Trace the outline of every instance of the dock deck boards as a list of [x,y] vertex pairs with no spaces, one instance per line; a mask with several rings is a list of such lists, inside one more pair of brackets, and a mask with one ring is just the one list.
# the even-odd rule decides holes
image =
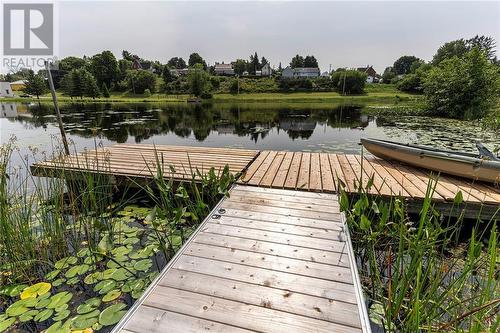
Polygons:
[[[359,155],[350,155],[322,153],[262,151],[259,155],[250,165],[238,182],[240,184],[274,188],[332,193],[337,191],[339,179],[344,183],[348,192],[356,192],[357,185],[361,180],[365,186],[373,174],[373,185],[368,192],[372,194],[386,196],[394,196],[399,195],[406,198],[421,200],[425,197],[427,186],[431,177],[435,177],[429,171],[369,156],[363,158]],[[500,191],[495,189],[493,185],[459,178],[447,175],[440,174],[433,196],[434,200],[442,202],[452,202],[458,192],[462,192],[464,201],[474,204],[486,204],[499,206],[500,202]]]
[[[66,173],[75,172],[97,172],[109,175],[136,178],[150,178],[157,173],[157,159],[163,162],[162,167],[165,177],[172,177],[176,179],[191,179],[198,169],[202,173],[206,173],[213,167],[217,173],[228,164],[230,173],[235,175],[242,172],[259,153],[255,150],[234,149],[226,148],[213,148],[178,146],[139,144],[118,144],[108,147],[89,150],[57,160],[35,163],[32,167],[32,174],[39,176],[48,175],[52,172],[62,171]],[[176,172],[171,171],[172,166]]]
[[339,208],[336,195],[235,185],[226,199],[219,204],[214,213],[220,217],[209,216],[164,270],[115,330],[123,332],[199,332],[208,330],[218,332],[367,332],[365,311],[350,242]]

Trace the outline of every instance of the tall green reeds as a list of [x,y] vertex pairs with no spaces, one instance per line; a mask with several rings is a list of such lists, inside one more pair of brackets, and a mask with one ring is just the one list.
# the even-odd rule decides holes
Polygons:
[[[388,200],[368,195],[367,187],[359,186],[358,196],[350,199],[344,191],[341,195],[341,207],[346,214],[364,288],[370,301],[369,311],[371,320],[388,332],[496,332],[499,328],[500,293],[498,249],[498,234],[495,220],[487,221],[446,221],[440,213],[434,209],[431,200],[436,181],[430,181],[419,216],[410,216],[402,199],[396,198]],[[460,228],[467,223],[476,223],[468,239],[459,241]]]

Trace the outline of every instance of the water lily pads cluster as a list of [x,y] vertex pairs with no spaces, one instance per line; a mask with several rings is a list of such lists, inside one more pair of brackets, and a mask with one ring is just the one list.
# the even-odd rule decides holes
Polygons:
[[129,207],[120,213],[118,218],[113,218],[112,230],[103,232],[98,247],[94,250],[85,246],[73,255],[60,259],[53,264],[54,269],[46,274],[44,281],[30,285],[24,284],[9,285],[0,287],[0,296],[9,298],[13,301],[0,316],[0,333],[14,326],[35,324],[46,326],[46,333],[59,332],[91,332],[100,330],[102,327],[114,325],[120,320],[133,300],[139,298],[158,273],[155,257],[159,251],[159,238],[151,236],[150,231],[136,222],[141,215],[144,221],[149,209]]

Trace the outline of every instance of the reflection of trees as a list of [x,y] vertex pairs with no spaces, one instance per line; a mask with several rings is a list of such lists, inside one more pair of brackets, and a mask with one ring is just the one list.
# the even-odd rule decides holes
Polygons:
[[[115,142],[125,142],[132,136],[137,143],[154,136],[172,133],[180,137],[188,137],[192,135],[199,141],[204,141],[212,131],[220,133],[247,137],[256,142],[265,138],[273,128],[285,131],[291,139],[305,139],[310,138],[318,124],[326,124],[333,128],[341,128],[366,127],[371,118],[361,114],[361,106],[341,106],[335,105],[327,106],[323,103],[312,105],[300,103],[288,105],[269,103],[243,103],[235,105],[226,103],[218,104],[152,104],[146,103],[86,104],[62,104],[61,109],[65,126],[72,135],[84,137],[102,137]],[[51,105],[42,104],[29,107],[32,117],[25,117],[15,120],[29,123],[35,127],[57,124]]]

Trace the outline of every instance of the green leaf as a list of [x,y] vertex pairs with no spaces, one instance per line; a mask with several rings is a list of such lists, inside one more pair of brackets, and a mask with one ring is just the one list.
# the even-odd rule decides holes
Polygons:
[[366,231],[370,229],[371,223],[369,219],[363,214],[362,216],[361,214],[360,228],[364,231]]
[[55,266],[56,269],[63,269],[68,267],[77,263],[78,259],[75,257],[69,256],[71,257],[64,258],[56,262],[54,266]]
[[83,265],[79,265],[71,267],[65,274],[66,278],[71,278],[76,276],[77,275],[82,275],[86,273],[89,270],[90,266],[86,264],[81,264]]
[[142,271],[146,272],[147,271],[152,267],[152,263],[151,259],[144,259],[139,261],[134,265],[134,269],[139,270],[137,271]]
[[70,310],[64,310],[59,312],[58,311],[57,315],[52,318],[55,321],[61,321],[68,317],[70,314]]
[[6,314],[11,317],[16,317],[28,311],[30,309],[23,304],[18,301],[9,306],[6,311]]
[[116,299],[121,296],[121,291],[117,289],[115,289],[110,291],[105,295],[103,296],[102,301],[104,302],[108,302]]
[[113,244],[111,239],[109,235],[105,235],[98,244],[97,248],[98,252],[102,254],[106,254],[107,253],[113,249]]
[[49,292],[52,286],[50,283],[42,282],[35,284],[24,289],[20,296],[21,299],[31,298],[35,298],[48,292]]
[[76,311],[77,311],[78,314],[86,314],[91,312],[98,308],[101,303],[101,300],[97,298],[93,298],[88,300],[84,303],[79,305]]
[[454,199],[454,203],[455,205],[459,205],[462,204],[463,200],[463,195],[461,191],[458,191],[455,196]]
[[47,329],[45,333],[69,333],[71,332],[70,328],[65,325],[63,325],[61,321],[57,321]]
[[9,328],[15,323],[16,319],[17,318],[6,318],[8,319],[0,320],[0,332],[4,332],[5,331]]
[[108,326],[113,325],[119,322],[122,317],[124,316],[127,311],[123,310],[127,306],[123,303],[117,303],[108,307],[102,311],[99,317],[99,323],[104,326]]
[[19,320],[22,322],[26,322],[32,320],[34,316],[35,316],[40,312],[37,310],[30,310],[26,312],[19,316]]
[[46,274],[45,278],[50,281],[51,281],[57,277],[61,271],[59,270],[55,270],[53,271],[52,271]]
[[57,308],[69,302],[73,296],[70,292],[60,292],[50,298],[51,302],[48,304],[47,308],[52,309]]
[[116,287],[116,281],[112,280],[105,280],[100,282],[94,287],[94,291],[99,292],[99,294],[105,294],[112,290]]
[[54,312],[54,310],[52,309],[44,309],[46,310],[41,310],[34,318],[35,321],[37,322],[41,322],[46,320],[51,317]]
[[49,298],[43,298],[38,301],[35,307],[37,309],[42,309],[46,308],[51,301]]

